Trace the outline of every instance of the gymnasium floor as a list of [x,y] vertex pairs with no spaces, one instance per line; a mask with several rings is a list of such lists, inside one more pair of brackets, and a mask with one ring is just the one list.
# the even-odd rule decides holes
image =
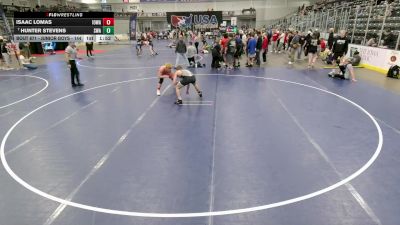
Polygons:
[[160,54],[152,58],[146,48],[142,57],[137,58],[134,47],[126,46],[110,49],[90,60],[86,58],[78,63],[84,88],[71,88],[68,69],[60,56],[35,71],[1,71],[0,76],[0,107],[1,157],[3,166],[0,172],[0,225],[132,225],[340,225],[400,224],[399,210],[400,206],[400,120],[399,81],[390,79],[390,88],[371,82],[371,76],[384,76],[357,69],[358,83],[328,78],[326,70],[319,69],[307,70],[304,65],[288,66],[284,55],[269,55],[270,61],[265,68],[242,68],[232,71],[214,70],[209,67],[210,57],[205,56],[206,67],[193,70],[204,93],[204,98],[200,100],[192,87],[189,95],[183,94],[184,106],[173,105],[175,94],[170,81],[164,81],[161,97],[156,96],[156,70],[162,63],[175,62],[174,50],[164,47],[168,43],[160,41],[155,44]]

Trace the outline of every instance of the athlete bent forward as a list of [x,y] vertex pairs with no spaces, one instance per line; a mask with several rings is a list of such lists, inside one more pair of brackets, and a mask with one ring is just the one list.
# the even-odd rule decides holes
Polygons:
[[176,80],[178,77],[182,79],[178,82],[179,81],[175,81],[175,87],[177,98],[177,102],[176,100],[175,104],[182,104],[182,98],[180,93],[180,89],[185,86],[188,85],[192,84],[196,90],[200,98],[202,97],[202,93],[196,81],[196,77],[193,75],[191,71],[187,70],[182,68],[182,66],[178,66],[177,65],[175,74],[174,76]]

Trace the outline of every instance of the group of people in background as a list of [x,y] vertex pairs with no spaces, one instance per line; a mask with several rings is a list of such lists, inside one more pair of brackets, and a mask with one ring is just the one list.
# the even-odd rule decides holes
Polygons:
[[158,54],[154,49],[153,40],[154,38],[151,32],[146,32],[148,33],[143,33],[138,35],[137,39],[137,43],[136,48],[137,54],[139,57],[142,53],[142,47],[147,46],[149,47],[149,49],[151,56],[159,55]]
[[374,47],[380,47],[392,49],[395,49],[397,40],[397,38],[394,33],[390,30],[385,30],[382,34],[380,43],[379,41],[379,35],[375,33],[371,34],[370,34],[367,36],[368,40],[366,43],[367,46]]
[[[333,29],[331,29],[327,41],[323,38],[318,30],[310,30],[305,33],[299,31],[288,29],[271,29],[265,30],[249,30],[245,31],[241,30],[236,33],[224,33],[214,38],[211,47],[200,32],[192,31],[176,31],[172,33],[177,35],[178,42],[174,43],[176,58],[175,66],[179,65],[192,66],[197,65],[195,58],[198,53],[211,53],[212,57],[211,68],[224,68],[231,70],[241,66],[240,62],[244,61],[246,67],[260,66],[267,62],[267,53],[278,54],[284,53],[288,55],[288,64],[292,65],[298,61],[303,61],[304,57],[308,58],[307,68],[314,68],[317,59],[321,58],[325,63],[330,64],[334,67],[346,64],[345,77],[355,81],[354,71],[347,64],[358,65],[361,59],[357,52],[353,58],[346,58],[345,56],[348,50],[349,40],[345,31],[341,31],[336,36]],[[330,74],[341,74],[340,70],[333,70]],[[202,43],[202,50],[199,50],[200,43]],[[242,60],[243,56],[247,59]]]
[[[225,34],[219,39],[217,38],[214,43],[213,56],[213,66],[218,67],[218,59],[228,65],[230,65],[244,54],[247,56],[247,62],[246,66],[250,67],[256,65],[260,65],[266,62],[268,52],[277,54],[284,53],[289,53],[289,64],[294,64],[295,58],[299,60],[303,59],[302,54],[309,57],[308,67],[313,67],[317,58],[321,52],[333,50],[333,46],[340,46],[344,45],[344,50],[340,49],[340,52],[347,52],[349,42],[345,35],[346,42],[344,43],[336,41],[341,39],[341,35],[329,37],[328,43],[330,47],[328,47],[325,39],[320,37],[320,32],[317,30],[313,31],[311,30],[304,34],[298,31],[289,30],[285,31],[281,31],[277,29],[271,29],[262,33],[261,31],[240,32],[236,34]],[[338,47],[334,49],[339,49]]]
[[29,47],[29,43],[26,43],[22,42],[17,45],[17,44],[0,36],[0,69],[3,70],[12,70],[14,69],[12,65],[14,60],[17,61],[17,65],[21,68],[28,69],[35,69],[38,67],[37,66],[34,61],[36,57],[32,57],[30,51]]

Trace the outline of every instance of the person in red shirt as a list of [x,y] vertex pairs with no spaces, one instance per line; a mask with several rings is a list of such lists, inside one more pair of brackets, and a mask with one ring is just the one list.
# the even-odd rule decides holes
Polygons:
[[267,33],[264,33],[263,38],[262,46],[262,50],[263,64],[266,63],[266,57],[268,50],[268,37]]
[[279,35],[279,30],[278,30],[273,34],[272,39],[272,48],[271,53],[274,52],[276,53],[278,49],[277,42],[278,39],[280,34]]
[[288,46],[287,44],[288,40],[288,35],[289,37],[288,32],[285,32],[284,40],[283,49],[284,50],[286,50]]
[[221,40],[221,55],[223,55],[224,61],[226,64],[226,51],[227,45],[229,41],[228,35],[226,32],[223,36],[223,38]]
[[320,42],[321,52],[324,52],[326,48],[326,43],[323,37],[322,39],[321,37]]

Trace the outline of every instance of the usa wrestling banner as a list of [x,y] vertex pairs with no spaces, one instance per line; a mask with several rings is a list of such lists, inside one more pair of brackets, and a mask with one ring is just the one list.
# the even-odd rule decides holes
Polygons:
[[167,20],[169,24],[171,24],[172,29],[173,28],[196,29],[218,29],[220,24],[222,21],[222,11],[204,11],[202,12],[167,12]]

